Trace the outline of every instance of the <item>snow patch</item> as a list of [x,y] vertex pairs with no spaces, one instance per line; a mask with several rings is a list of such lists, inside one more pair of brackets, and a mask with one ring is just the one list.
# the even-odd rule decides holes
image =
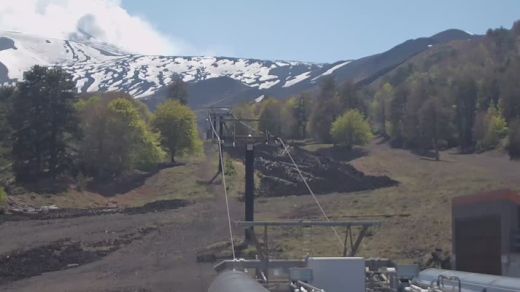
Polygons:
[[265,95],[261,95],[253,100],[257,103],[258,103],[262,101],[265,97]]
[[[0,37],[4,36],[14,40],[17,50],[6,50],[0,51],[0,60],[8,69],[9,78],[16,79],[21,79],[24,72],[36,64],[46,66],[60,66],[72,75],[79,91],[112,90],[124,91],[139,96],[151,95],[156,92],[162,87],[170,83],[173,75],[178,75],[186,82],[196,82],[213,78],[226,77],[236,80],[249,87],[261,89],[268,89],[281,83],[286,87],[292,86],[309,78],[315,72],[322,68],[324,64],[316,64],[293,61],[268,61],[238,58],[208,57],[151,56],[143,55],[133,55],[122,52],[101,43],[92,43],[43,38],[26,34],[0,31]],[[337,65],[322,74],[329,74],[348,62]],[[302,66],[306,72],[302,73]]]
[[311,72],[306,72],[301,74],[300,74],[291,79],[287,80],[283,86],[284,88],[292,86],[310,77]]
[[312,81],[314,81],[320,78],[331,74],[337,70],[338,69],[350,63],[351,62],[350,60],[338,64],[328,69],[328,70],[312,79]]

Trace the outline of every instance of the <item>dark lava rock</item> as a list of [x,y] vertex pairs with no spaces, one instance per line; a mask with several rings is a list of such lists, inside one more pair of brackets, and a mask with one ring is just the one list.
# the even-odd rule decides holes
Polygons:
[[0,259],[0,284],[14,281],[34,276],[51,271],[61,270],[92,262],[99,259],[105,255],[100,252],[84,250],[78,242],[73,242],[59,241],[51,244],[24,251],[17,251],[8,255],[3,255]]
[[[303,176],[313,191],[317,194],[322,194],[334,192],[352,192],[393,186],[399,183],[386,176],[372,176],[366,175],[352,166],[332,159],[328,157],[320,156],[314,154],[310,152],[293,146],[290,151]],[[286,153],[279,147],[268,145],[261,145],[256,148],[255,168],[261,173],[260,184],[258,191],[260,196],[271,196],[300,195],[309,193],[297,170]]]

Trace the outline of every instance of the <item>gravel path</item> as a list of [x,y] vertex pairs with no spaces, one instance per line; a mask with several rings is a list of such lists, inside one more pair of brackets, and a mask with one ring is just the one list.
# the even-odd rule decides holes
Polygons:
[[[0,237],[2,241],[0,248],[0,255],[4,258],[15,251],[29,251],[46,246],[53,246],[58,240],[82,247],[88,251],[94,251],[98,259],[84,264],[64,262],[66,269],[49,272],[15,281],[0,280],[0,291],[185,291],[206,291],[215,274],[212,264],[196,263],[196,251],[214,242],[228,240],[227,223],[224,198],[220,191],[222,185],[216,185],[210,188],[214,196],[210,199],[183,208],[140,214],[113,214],[79,217],[63,219],[12,221],[0,224]],[[195,179],[207,179],[211,177],[210,162],[200,165],[200,177]],[[238,219],[242,212],[242,204],[231,199],[232,218]],[[23,262],[16,268],[24,269]],[[47,259],[41,261],[43,266]],[[55,250],[55,254],[63,251]]]

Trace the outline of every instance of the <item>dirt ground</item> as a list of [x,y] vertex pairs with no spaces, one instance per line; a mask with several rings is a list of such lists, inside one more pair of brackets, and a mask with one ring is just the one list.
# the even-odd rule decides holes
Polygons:
[[[216,166],[216,153],[207,158],[189,162],[184,166],[166,168],[147,178],[142,185],[123,194],[107,197],[87,192],[71,192],[65,195],[41,196],[28,194],[12,199],[19,203],[36,204],[53,204],[67,208],[142,208],[137,212],[118,212],[85,216],[66,216],[62,218],[0,222],[0,291],[206,291],[215,274],[211,263],[196,263],[197,251],[215,243],[228,240],[227,220],[221,184],[209,185],[203,183],[213,176]],[[444,151],[439,162],[374,142],[356,155],[333,158],[349,163],[369,175],[386,175],[400,183],[396,186],[360,192],[324,194],[317,196],[331,219],[346,220],[378,220],[382,226],[371,229],[361,247],[360,255],[367,257],[386,257],[401,262],[418,262],[437,247],[449,252],[451,244],[451,199],[456,196],[505,187],[520,191],[520,162],[512,162],[500,153],[487,153],[476,155],[459,155],[454,151]],[[339,256],[342,250],[330,229],[274,229],[270,234],[270,246],[279,257],[300,258],[308,255]],[[255,219],[321,219],[321,215],[310,195],[257,198]],[[234,162],[238,173],[227,183],[230,188],[232,220],[240,220],[243,215],[243,203],[236,199],[243,188],[243,170],[239,162]],[[158,210],[147,209],[145,204],[157,200],[179,200],[190,202],[186,206],[162,204]],[[335,155],[320,145],[316,151],[325,155]],[[235,230],[236,237],[241,237],[240,230]]]
[[[175,170],[166,168],[147,180],[146,184],[111,201],[115,204],[135,205],[150,199],[144,196],[152,196],[156,199],[168,199],[177,198],[194,200],[193,204],[182,208],[151,212],[130,212],[101,215],[75,217],[63,219],[10,221],[0,224],[0,252],[2,265],[13,264],[11,269],[0,269],[0,291],[206,291],[215,274],[211,263],[196,263],[196,251],[216,242],[228,240],[227,221],[224,198],[221,191],[222,185],[207,186],[200,183],[212,177],[214,169],[213,162],[208,160],[197,164],[194,171],[198,176],[188,176],[187,179],[198,186],[175,186],[178,176],[172,176],[172,171],[183,171],[189,168]],[[15,272],[14,260],[9,261],[9,257],[16,257],[20,261],[33,259],[23,272],[31,275],[32,270],[45,269],[37,265],[63,269],[14,281],[16,277],[9,277],[9,273]],[[238,201],[231,200],[233,218],[238,219],[242,212]],[[106,203],[96,197],[97,206]],[[54,257],[49,264],[49,254]],[[171,194],[175,189],[180,194]]]
[[[441,161],[437,162],[427,158],[418,156],[406,150],[394,149],[376,141],[366,147],[363,156],[345,160],[368,175],[386,175],[399,182],[397,186],[353,193],[335,193],[322,195],[318,197],[325,210],[331,218],[339,220],[372,220],[381,222],[381,226],[372,228],[363,243],[359,255],[367,257],[386,257],[402,263],[423,262],[437,247],[449,254],[451,250],[451,199],[457,196],[468,195],[478,192],[506,188],[520,191],[520,161],[510,161],[506,155],[494,152],[480,154],[460,155],[454,150],[441,152]],[[274,230],[272,238],[283,251],[280,256],[291,257],[301,257],[307,254],[332,256],[341,254],[341,250],[332,230],[325,228],[312,228],[312,230]],[[321,214],[310,196],[287,196],[289,197],[262,199],[257,205],[256,219],[294,218],[313,218],[322,219]],[[331,145],[318,145],[307,149],[317,151]],[[345,231],[339,229],[340,236]]]

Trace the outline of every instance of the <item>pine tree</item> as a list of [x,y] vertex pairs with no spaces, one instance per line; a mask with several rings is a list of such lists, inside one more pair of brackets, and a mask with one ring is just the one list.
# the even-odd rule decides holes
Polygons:
[[0,183],[7,178],[10,171],[11,157],[11,135],[12,133],[10,125],[8,121],[8,115],[10,110],[12,99],[14,92],[14,88],[10,87],[0,87]]
[[468,77],[456,81],[455,85],[456,115],[456,121],[458,129],[459,139],[459,146],[462,153],[472,152],[474,143],[473,138],[473,125],[476,113],[477,97],[477,89],[475,81]]
[[428,149],[433,149],[435,153],[435,158],[438,162],[440,159],[440,141],[444,138],[449,135],[449,128],[450,114],[448,108],[442,104],[441,99],[435,96],[431,96],[423,104],[418,113],[419,119],[419,126],[421,135],[423,142],[423,148]]
[[386,122],[387,120],[387,113],[389,109],[388,103],[393,99],[394,93],[394,89],[392,85],[386,82],[381,89],[376,93],[375,98],[375,104],[376,102],[375,108],[376,112],[375,114],[377,123],[379,124],[381,135],[387,136]]
[[28,181],[45,177],[54,178],[65,171],[71,164],[71,158],[72,150],[69,146],[72,141],[78,139],[80,134],[74,104],[76,98],[75,91],[75,86],[70,75],[59,68],[48,68],[35,65],[31,70],[24,73],[24,80],[17,85],[17,89],[10,115],[10,122],[13,132],[13,141],[12,154],[14,162],[14,171],[18,181]]
[[259,130],[264,132],[268,132],[273,135],[278,136],[282,136],[282,106],[281,102],[272,98],[270,98],[262,102],[262,108],[259,117]]
[[172,78],[172,82],[168,85],[167,90],[167,98],[169,99],[178,100],[181,104],[186,105],[188,100],[188,95],[187,86],[185,82],[183,81],[181,76],[177,75],[173,75]]

